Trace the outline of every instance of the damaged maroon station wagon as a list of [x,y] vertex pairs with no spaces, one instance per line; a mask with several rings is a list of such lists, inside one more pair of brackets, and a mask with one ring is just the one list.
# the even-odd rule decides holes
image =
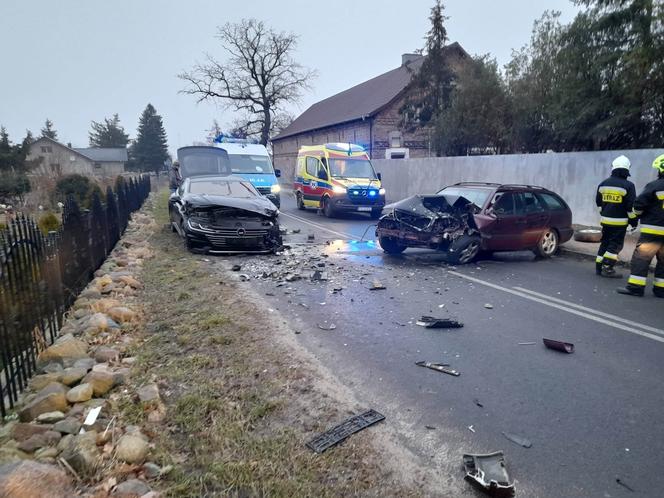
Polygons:
[[466,182],[446,187],[434,195],[417,195],[387,206],[388,213],[379,220],[376,231],[376,235],[383,250],[390,254],[398,254],[410,247],[430,248],[446,252],[451,263],[462,264],[472,262],[481,252],[532,250],[539,257],[547,258],[555,254],[560,244],[569,240],[573,234],[571,210],[560,196],[542,187],[523,185],[507,185],[490,183]]

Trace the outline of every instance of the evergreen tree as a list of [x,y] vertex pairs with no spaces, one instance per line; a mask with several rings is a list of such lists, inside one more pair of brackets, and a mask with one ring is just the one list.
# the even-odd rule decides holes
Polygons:
[[14,202],[14,200],[23,201],[23,196],[30,191],[31,186],[26,173],[25,156],[23,146],[18,144],[14,145],[10,141],[8,133],[4,127],[0,127],[0,200],[3,202]]
[[54,127],[53,123],[50,119],[46,119],[44,127],[41,130],[41,136],[44,137],[50,138],[54,140],[57,140],[57,133]]
[[89,143],[90,147],[110,148],[117,148],[126,147],[129,141],[128,133],[127,135],[121,125],[117,112],[112,118],[104,118],[104,122],[98,122],[92,121],[91,125],[92,129],[89,133]]
[[167,137],[163,125],[162,119],[151,104],[148,104],[140,117],[137,133],[137,137],[130,150],[133,165],[138,170],[147,172],[152,171],[159,172],[163,167],[164,161],[168,158]]

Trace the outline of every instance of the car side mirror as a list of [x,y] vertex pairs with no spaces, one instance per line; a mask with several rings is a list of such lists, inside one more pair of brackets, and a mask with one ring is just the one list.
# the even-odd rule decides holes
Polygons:
[[275,175],[277,178],[281,177],[281,170],[279,169],[275,169],[274,171]]
[[378,172],[377,174],[376,172],[377,179],[380,181],[382,181],[382,176],[380,172]]

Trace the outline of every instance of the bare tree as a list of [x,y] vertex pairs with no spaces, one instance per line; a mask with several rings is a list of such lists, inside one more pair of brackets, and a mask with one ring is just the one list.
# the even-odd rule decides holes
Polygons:
[[276,32],[260,21],[253,19],[245,19],[238,23],[228,23],[218,29],[217,37],[230,57],[224,62],[219,62],[207,53],[205,63],[198,63],[189,71],[178,76],[188,84],[181,92],[197,96],[199,102],[206,100],[220,101],[221,105],[247,115],[242,125],[248,130],[260,128],[260,142],[265,145],[269,140],[274,118],[282,111],[285,104],[297,102],[301,96],[302,91],[308,89],[316,73],[294,61],[292,55],[298,39],[293,33]]

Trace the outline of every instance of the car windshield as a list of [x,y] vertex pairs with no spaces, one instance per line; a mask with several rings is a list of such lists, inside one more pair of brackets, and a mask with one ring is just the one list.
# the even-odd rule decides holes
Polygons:
[[274,174],[272,165],[268,156],[259,155],[237,154],[230,154],[229,157],[233,174]]
[[329,159],[329,168],[332,177],[339,178],[356,178],[377,179],[376,175],[370,161],[366,159],[355,159],[351,158],[345,159],[333,158],[335,159]]
[[191,181],[189,188],[189,193],[203,195],[208,195],[225,196],[237,198],[251,198],[259,195],[255,190],[253,186],[248,182],[217,180],[207,180],[203,181]]
[[443,194],[464,197],[480,208],[482,208],[490,194],[490,190],[486,189],[467,187],[457,187],[453,186],[451,187],[447,187],[438,192],[438,194]]
[[180,170],[183,178],[205,175],[226,175],[231,174],[231,170],[228,155],[224,150],[204,146],[198,147],[194,146],[179,149],[177,153],[180,164]]

